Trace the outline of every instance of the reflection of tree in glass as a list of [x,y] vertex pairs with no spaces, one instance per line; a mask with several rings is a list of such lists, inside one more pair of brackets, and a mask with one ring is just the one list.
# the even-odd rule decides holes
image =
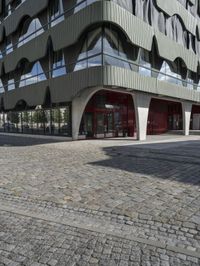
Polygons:
[[27,123],[28,124],[30,122],[31,118],[30,113],[26,111],[23,113],[23,122]]
[[10,114],[9,112],[7,117],[8,121],[10,121],[12,123],[18,124],[19,122],[19,113],[14,112],[10,112]]
[[53,117],[52,118],[53,122],[57,123],[61,123],[62,121],[62,114],[60,109],[54,109],[53,112]]
[[64,110],[63,117],[63,121],[66,125],[68,123],[70,119],[69,118],[69,112],[67,108]]
[[45,112],[42,110],[38,110],[34,112],[33,115],[33,122],[36,123],[47,123],[47,119],[45,115]]

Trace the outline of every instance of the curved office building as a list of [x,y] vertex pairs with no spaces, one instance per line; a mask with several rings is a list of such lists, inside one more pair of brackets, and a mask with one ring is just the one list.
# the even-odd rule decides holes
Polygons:
[[188,135],[190,129],[200,130],[200,2],[195,0],[49,0],[0,0],[0,130],[7,132],[17,132],[33,134],[41,134],[62,135],[75,139],[131,136],[144,141],[147,134],[160,134],[172,130],[182,130],[184,134]]

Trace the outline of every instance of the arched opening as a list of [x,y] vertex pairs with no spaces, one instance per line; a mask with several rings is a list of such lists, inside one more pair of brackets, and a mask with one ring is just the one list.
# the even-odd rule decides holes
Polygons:
[[147,133],[148,135],[161,134],[165,133],[172,130],[174,131],[177,130],[181,130],[183,129],[183,125],[182,108],[181,104],[182,103],[165,100],[153,98],[151,101],[149,111],[148,120]]
[[200,106],[198,105],[193,105],[192,109],[191,118],[190,129],[193,130],[200,130]]
[[133,99],[131,95],[124,93],[115,92],[111,91],[101,90],[96,93],[89,101],[84,111],[81,122],[79,133],[80,138],[98,138],[121,137],[134,137],[136,129],[136,124]]

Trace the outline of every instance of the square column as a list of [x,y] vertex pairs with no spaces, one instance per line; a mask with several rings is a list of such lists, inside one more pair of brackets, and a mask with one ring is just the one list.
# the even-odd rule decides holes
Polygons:
[[191,112],[192,110],[192,103],[188,102],[182,102],[182,106],[183,120],[183,133],[186,137],[187,136],[189,135],[190,127]]
[[140,140],[146,140],[147,132],[147,124],[149,111],[149,107],[151,99],[151,96],[146,94],[140,93],[133,95],[134,104],[135,108],[136,123],[137,131],[137,139]]

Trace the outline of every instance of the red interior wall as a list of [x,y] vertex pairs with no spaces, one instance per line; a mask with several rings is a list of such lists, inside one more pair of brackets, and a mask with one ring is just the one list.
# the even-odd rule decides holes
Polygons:
[[156,99],[152,99],[150,106],[148,120],[147,134],[159,134],[164,133],[168,131],[168,102],[166,101],[161,101]]

